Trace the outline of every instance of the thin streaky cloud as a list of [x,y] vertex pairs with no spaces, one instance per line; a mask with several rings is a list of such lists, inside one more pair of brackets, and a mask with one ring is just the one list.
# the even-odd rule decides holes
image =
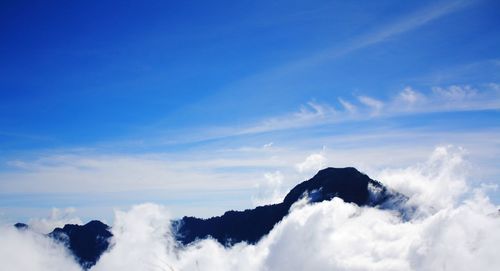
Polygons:
[[351,103],[341,98],[338,98],[339,103],[342,105],[345,110],[351,113],[355,113],[357,109],[357,107]]
[[[311,101],[302,106],[296,111],[269,117],[257,122],[240,125],[235,125],[208,127],[184,133],[182,139],[172,137],[167,141],[155,141],[159,145],[166,145],[183,144],[234,137],[295,129],[301,129],[337,123],[344,123],[379,118],[387,118],[432,113],[495,110],[500,110],[500,84],[496,83],[475,85],[432,86],[424,91],[416,89],[410,86],[405,87],[394,95],[385,99],[364,95],[360,95],[348,102],[343,98],[337,97],[339,104],[338,109],[332,104],[325,102]],[[187,135],[197,135],[192,137]]]
[[[328,124],[363,120],[382,117],[394,117],[404,115],[412,115],[441,112],[478,111],[485,110],[500,110],[500,92],[496,83],[491,83],[481,87],[466,85],[435,86],[426,92],[419,91],[407,86],[394,96],[385,100],[364,95],[357,96],[359,104],[354,104],[347,102],[341,98],[338,99],[344,110],[335,110],[333,105],[325,103],[309,102],[306,106],[302,106],[300,111],[269,118],[254,124],[250,124],[245,127],[227,127],[217,130],[228,132],[221,137],[244,135],[310,127]],[[213,139],[217,137],[216,133],[211,133]]]
[[353,50],[358,49],[387,40],[389,38],[412,30],[452,13],[464,8],[473,3],[473,1],[465,0],[467,1],[456,1],[442,2],[426,8],[419,10],[416,12],[395,23],[386,26],[379,31],[359,37],[349,50]]
[[401,18],[390,24],[385,25],[372,32],[365,33],[346,41],[339,46],[325,48],[302,58],[290,60],[273,68],[267,69],[236,81],[227,85],[223,90],[232,92],[240,88],[250,87],[254,89],[256,85],[261,84],[269,85],[269,82],[287,75],[297,73],[309,68],[316,66],[372,45],[383,42],[398,35],[411,31],[445,16],[458,11],[472,4],[473,1],[466,0],[464,1],[446,1],[422,8],[408,15],[401,16]]
[[[327,48],[320,52],[307,57],[300,59],[278,68],[271,72],[273,76],[277,73],[285,73],[306,68],[307,67],[318,65],[324,62],[347,54],[352,52],[387,40],[393,37],[413,30],[447,15],[460,10],[470,5],[474,2],[467,0],[465,1],[455,1],[443,2],[424,8],[420,9],[412,14],[402,17],[399,21],[383,26],[379,30],[361,35],[355,38],[340,48]],[[265,76],[262,74],[257,77]]]
[[[456,142],[471,150],[471,155],[482,161],[491,160],[496,161],[500,150],[498,136],[500,131],[456,132],[440,132],[395,130],[381,131],[355,131],[347,135],[325,135],[303,140],[290,139],[279,143],[282,147],[255,148],[251,150],[247,148],[218,150],[213,148],[211,152],[200,150],[192,150],[174,154],[165,153],[135,154],[87,154],[63,155],[45,154],[34,160],[17,161],[9,165],[13,170],[0,172],[0,192],[5,193],[98,193],[111,192],[122,193],[130,191],[159,190],[172,193],[199,190],[212,191],[216,190],[227,191],[236,189],[251,190],[257,180],[264,180],[262,173],[271,170],[279,170],[285,175],[287,180],[296,181],[308,176],[311,172],[303,176],[298,173],[319,169],[324,166],[344,166],[355,165],[365,169],[375,166],[396,165],[425,154],[429,148],[440,142],[440,138],[447,138],[452,144]],[[319,152],[311,153],[311,146],[316,146],[320,143],[328,147]],[[244,171],[235,171],[234,169],[248,169]],[[43,182],[44,186],[35,185]],[[410,142],[408,138],[416,139]]]
[[[482,81],[481,78],[484,78],[486,70],[488,79],[482,79],[488,81],[500,79],[500,60],[495,58],[489,59],[467,63],[442,67],[428,71],[426,71],[421,75],[407,79],[409,83],[429,86],[445,84],[449,82],[467,82]],[[490,74],[493,77],[489,77]]]
[[[284,64],[255,74],[229,84],[220,93],[226,91],[231,93],[238,89],[250,86],[254,87],[260,83],[282,77],[287,74],[295,73],[345,55],[357,50],[385,41],[393,37],[410,31],[471,5],[474,1],[465,0],[463,1],[445,1],[422,8],[408,15],[403,16],[391,24],[386,25],[373,32],[362,34],[346,42],[343,46],[332,48],[327,48],[303,58],[292,60]],[[236,127],[210,127],[196,131],[194,138],[184,135],[182,139],[170,135],[168,140],[162,139],[160,144],[167,145],[172,145],[204,141],[236,136],[289,129],[308,127],[324,123],[331,123],[351,120],[360,113],[355,110],[348,110],[351,114],[337,114],[331,105],[324,104],[320,106],[327,107],[325,112],[322,108],[315,108],[313,104],[309,103],[298,112],[269,118],[257,123],[249,125],[240,125]],[[357,109],[340,101],[345,110],[347,106],[352,109]]]
[[384,107],[384,103],[381,101],[371,97],[367,96],[359,96],[358,99],[360,102],[368,107],[372,108],[373,111],[371,112],[374,114],[378,114],[382,109]]

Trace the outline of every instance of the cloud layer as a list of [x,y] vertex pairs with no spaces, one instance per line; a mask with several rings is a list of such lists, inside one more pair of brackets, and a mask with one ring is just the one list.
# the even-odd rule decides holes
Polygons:
[[[497,255],[497,245],[500,241],[500,218],[498,206],[494,206],[479,188],[472,188],[468,183],[463,149],[445,146],[436,149],[427,161],[409,168],[383,170],[377,175],[383,183],[410,195],[409,204],[417,210],[409,220],[401,218],[398,212],[358,206],[344,202],[340,199],[310,205],[301,203],[295,205],[292,212],[255,246],[241,243],[227,249],[210,238],[185,247],[176,246],[169,227],[169,214],[165,208],[154,204],[137,205],[127,212],[117,211],[113,228],[113,246],[91,270],[299,270],[468,270],[472,267],[482,270],[499,270],[500,259]],[[31,232],[2,228],[2,242],[0,246],[0,269],[5,270],[79,270],[63,248],[42,237]]]
[[42,235],[28,230],[20,231],[11,226],[2,226],[0,229],[0,270],[39,271],[45,271],[49,270],[60,271],[81,271],[80,267],[65,248]]

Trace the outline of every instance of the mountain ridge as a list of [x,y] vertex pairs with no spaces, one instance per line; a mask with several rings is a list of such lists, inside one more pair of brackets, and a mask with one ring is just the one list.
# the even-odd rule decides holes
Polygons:
[[[354,203],[360,206],[364,206],[384,208],[391,208],[399,205],[407,199],[404,195],[386,188],[383,184],[370,178],[365,174],[352,167],[338,168],[329,167],[321,170],[311,178],[300,183],[290,190],[281,203],[266,205],[240,211],[230,210],[219,216],[203,219],[190,216],[185,216],[180,219],[171,222],[173,233],[177,242],[181,245],[187,245],[202,239],[210,237],[214,239],[225,246],[231,246],[240,242],[255,243],[270,232],[274,226],[288,214],[292,205],[302,198],[307,197],[310,203],[320,202],[338,197],[347,202]],[[68,224],[61,228],[54,229],[48,236],[66,245],[83,268],[88,269],[97,263],[100,257],[111,245],[110,240],[113,236],[109,226],[97,220],[93,220],[84,225],[78,225]],[[30,228],[22,223],[16,223],[15,227],[22,231]]]
[[109,240],[113,235],[110,230],[110,227],[102,222],[97,220],[92,220],[84,225],[68,224],[64,225],[63,228],[55,228],[48,236],[59,242],[63,242],[73,254],[80,265],[86,270],[96,264],[101,255],[109,248],[110,244]]
[[390,205],[392,200],[404,200],[404,196],[388,189],[379,182],[371,179],[365,174],[352,167],[340,168],[329,167],[319,171],[314,177],[295,186],[285,197],[281,203],[260,206],[242,211],[227,211],[222,215],[204,219],[188,216],[173,222],[177,240],[185,246],[199,239],[203,239],[210,236],[223,245],[232,245],[243,241],[253,244],[257,242],[264,236],[280,221],[287,215],[292,205],[303,197],[308,197],[310,202],[319,202],[337,197],[341,198],[346,202],[354,203],[360,206],[367,206]]

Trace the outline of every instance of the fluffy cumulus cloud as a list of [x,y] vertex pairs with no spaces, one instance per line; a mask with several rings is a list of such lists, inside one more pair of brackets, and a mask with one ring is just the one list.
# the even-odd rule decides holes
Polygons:
[[295,165],[296,170],[301,173],[308,173],[315,172],[323,168],[324,168],[327,163],[326,152],[325,148],[324,147],[322,151],[317,153],[313,153],[306,157],[305,161],[300,162]]
[[377,178],[381,180],[390,187],[410,197],[409,203],[420,208],[417,210],[428,212],[434,210],[439,210],[447,207],[451,207],[459,202],[458,199],[468,191],[466,179],[467,180],[468,165],[464,159],[465,150],[461,148],[450,146],[440,146],[435,149],[429,159],[425,162],[417,165],[402,169],[386,169],[381,171]]
[[98,264],[92,270],[101,270],[105,271],[110,270],[168,270],[172,267],[169,265],[173,242],[170,232],[169,216],[167,210],[160,206],[152,204],[144,204],[133,207],[129,212],[117,211],[115,215],[115,222],[112,231],[113,235],[112,244],[112,249],[103,255]]
[[0,228],[0,270],[35,271],[45,271],[49,270],[60,271],[81,271],[80,267],[69,253],[64,247],[43,235],[27,230],[23,230],[19,231],[12,227],[4,226]]
[[[241,243],[227,249],[210,238],[185,247],[177,246],[171,234],[168,212],[164,207],[148,204],[137,206],[127,212],[117,211],[113,231],[113,246],[91,270],[294,270],[471,270],[499,270],[500,259],[497,255],[497,247],[500,240],[500,217],[497,206],[493,205],[480,189],[469,187],[463,149],[446,146],[437,148],[428,160],[418,165],[402,169],[385,169],[377,175],[379,180],[409,196],[408,204],[417,211],[411,216],[403,218],[397,211],[358,206],[335,199],[311,205],[301,202],[293,207],[291,213],[280,222],[271,232],[255,245]],[[0,245],[1,257],[30,248],[46,258],[46,262],[39,261],[34,264],[54,264],[54,268],[20,268],[25,258],[7,261],[0,259],[0,270],[58,270],[59,266],[70,266],[66,270],[74,270],[71,264],[61,248],[53,248],[54,254],[50,250],[38,251],[48,244],[46,240],[38,244],[39,239],[26,237],[24,243],[19,242],[13,250],[7,247],[3,241]],[[18,238],[27,233],[11,231]],[[8,238],[7,243],[14,241]]]
[[274,172],[269,172],[264,175],[264,182],[261,182],[256,185],[258,190],[258,194],[252,198],[252,203],[253,201],[254,206],[257,206],[269,204],[273,204],[281,202],[286,194],[284,190],[283,185],[284,176],[281,171],[276,171]]

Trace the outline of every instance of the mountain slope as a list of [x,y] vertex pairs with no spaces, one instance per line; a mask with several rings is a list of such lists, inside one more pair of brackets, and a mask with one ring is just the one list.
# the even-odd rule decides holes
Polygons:
[[344,201],[354,203],[360,206],[380,206],[384,208],[398,201],[404,200],[404,196],[395,192],[391,192],[380,183],[371,179],[366,175],[351,167],[346,168],[327,168],[320,171],[311,179],[296,186],[287,194],[282,203],[263,206],[243,211],[229,211],[221,216],[204,219],[192,217],[185,217],[173,223],[176,234],[176,239],[185,245],[199,239],[203,239],[210,236],[225,245],[231,245],[243,241],[250,243],[255,243],[272,230],[275,224],[282,220],[288,213],[292,205],[304,196],[308,196],[311,202],[319,202],[337,197],[342,198]]
[[[307,197],[310,202],[319,202],[338,197],[347,202],[354,203],[360,206],[367,206],[383,208],[397,208],[405,201],[406,197],[385,187],[380,183],[371,179],[366,175],[351,167],[346,168],[327,168],[320,171],[312,178],[297,185],[289,192],[281,203],[277,204],[262,206],[243,211],[228,211],[221,216],[204,219],[193,217],[186,217],[172,222],[173,231],[177,240],[180,244],[187,245],[197,240],[212,237],[222,244],[228,246],[241,242],[255,243],[270,232],[275,225],[287,215],[292,205],[302,198]],[[88,269],[94,265],[100,257],[109,247],[112,235],[109,226],[99,221],[92,221],[82,226],[78,225],[66,225],[62,228],[57,228],[49,234],[50,237],[65,244],[73,254],[83,268]],[[28,229],[27,224],[18,223],[14,226],[20,230]]]
[[109,248],[109,240],[112,236],[112,234],[109,230],[109,226],[99,221],[94,220],[82,226],[78,225],[68,224],[61,228],[54,229],[49,235],[52,238],[65,244],[73,254],[79,263],[83,268],[87,269],[94,265],[102,254]]

